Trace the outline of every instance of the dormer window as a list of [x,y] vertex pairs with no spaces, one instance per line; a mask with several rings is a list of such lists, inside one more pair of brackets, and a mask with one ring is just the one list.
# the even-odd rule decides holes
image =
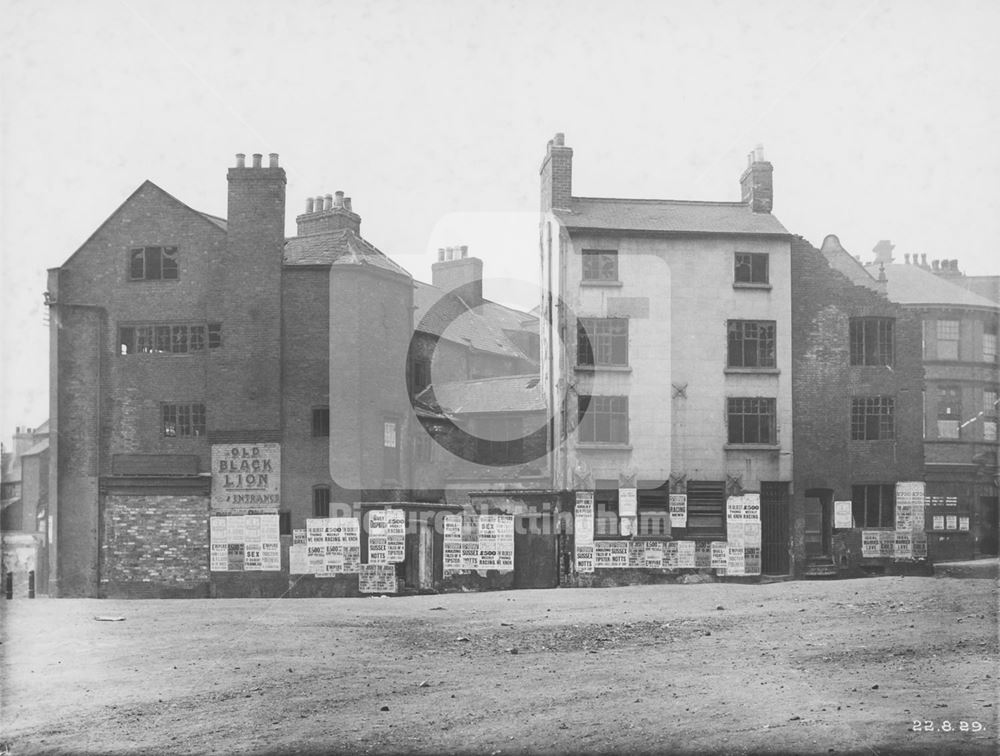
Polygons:
[[177,247],[169,247],[149,246],[151,247],[135,248],[130,250],[129,273],[130,279],[134,281],[147,280],[177,280],[179,276],[179,268],[177,260]]

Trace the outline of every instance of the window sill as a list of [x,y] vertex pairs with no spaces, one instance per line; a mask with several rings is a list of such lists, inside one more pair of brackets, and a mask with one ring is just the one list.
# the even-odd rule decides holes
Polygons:
[[770,451],[775,452],[781,450],[781,444],[761,444],[757,443],[737,444],[730,444],[728,443],[724,445],[724,450],[729,451]]
[[757,283],[737,282],[733,282],[733,289],[746,289],[767,290],[771,290],[772,288],[771,284],[767,283]]
[[776,376],[780,374],[780,369],[763,367],[727,367],[724,371],[725,374],[740,375],[774,375]]
[[576,365],[573,370],[577,372],[588,373],[604,372],[629,373],[633,372],[631,366],[596,365],[594,366],[589,365]]
[[581,450],[604,451],[630,451],[634,448],[629,444],[610,443],[598,442],[578,442],[575,446],[576,449]]
[[623,282],[619,280],[608,280],[584,279],[580,281],[580,287],[594,287],[599,288],[604,287],[615,288],[619,288],[623,286]]

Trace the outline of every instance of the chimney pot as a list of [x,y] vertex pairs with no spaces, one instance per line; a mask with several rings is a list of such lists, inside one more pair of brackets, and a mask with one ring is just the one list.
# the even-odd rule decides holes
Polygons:
[[324,199],[323,210],[331,210],[333,205],[333,196],[329,194],[325,194]]
[[279,157],[278,153],[269,153],[269,168],[275,168],[279,167]]
[[921,263],[922,267],[927,267],[927,257],[926,253],[922,253],[921,256]]
[[468,245],[463,245],[460,247],[461,253],[461,258],[463,259],[467,258],[468,254]]
[[344,206],[347,211],[352,212],[352,201],[351,197],[344,197]]
[[252,165],[255,168],[261,168],[262,154],[258,153],[254,153],[252,157],[253,162]]
[[958,259],[953,259],[952,262],[952,270],[956,272],[960,271],[959,270],[959,263]]
[[311,198],[307,198],[306,203],[306,208],[305,213],[310,214],[314,212],[313,207],[314,209],[314,200]]
[[564,146],[565,138],[563,132],[557,132],[554,137],[553,142],[555,146]]
[[338,208],[342,208],[343,204],[344,192],[339,190],[335,192],[335,196],[334,207]]
[[764,152],[764,148],[762,144],[758,143],[755,148],[753,154],[754,162],[765,162]]
[[910,263],[910,257],[909,253],[904,253],[904,264],[909,265]]
[[244,153],[237,153],[236,156],[237,163],[236,168],[245,168],[245,157],[246,157]]
[[932,267],[935,271],[939,270],[939,260],[935,259],[932,262]]
[[441,262],[445,260],[445,248],[441,247],[443,248],[438,248],[438,261]]

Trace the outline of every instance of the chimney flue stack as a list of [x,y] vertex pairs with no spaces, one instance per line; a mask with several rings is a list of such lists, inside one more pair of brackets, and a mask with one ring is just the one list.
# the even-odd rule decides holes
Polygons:
[[333,196],[330,194],[325,194],[324,199],[323,210],[326,211],[331,210],[333,206]]
[[306,203],[306,208],[305,213],[310,214],[314,212],[313,207],[314,209],[314,200],[311,198],[307,198]]
[[741,192],[741,201],[748,204],[753,213],[770,213],[773,208],[773,165],[765,160],[763,146],[758,144],[752,152],[748,154],[748,166],[740,178]]
[[262,154],[258,153],[254,153],[252,157],[253,162],[252,163],[253,168],[262,168]]
[[904,253],[904,264],[909,265],[910,263],[910,254],[908,253]]
[[246,157],[244,153],[238,153],[236,157],[237,164],[236,165],[237,168],[245,168],[245,157]]
[[276,153],[269,153],[269,168],[279,168],[279,155]]

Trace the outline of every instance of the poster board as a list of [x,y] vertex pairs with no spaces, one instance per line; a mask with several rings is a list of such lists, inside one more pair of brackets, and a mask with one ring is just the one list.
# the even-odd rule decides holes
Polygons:
[[394,564],[361,564],[359,570],[359,593],[396,593],[398,589],[398,583],[396,577],[396,568]]
[[281,473],[281,446],[277,443],[255,444],[212,444],[211,449],[211,509],[215,511],[276,510],[280,507]]
[[669,494],[669,515],[671,528],[687,528],[687,494]]
[[853,527],[852,501],[848,500],[834,501],[834,522],[833,527],[836,529],[848,529]]
[[280,551],[279,518],[277,513],[257,515],[222,515],[210,517],[210,571],[222,572],[257,571],[281,571]]

